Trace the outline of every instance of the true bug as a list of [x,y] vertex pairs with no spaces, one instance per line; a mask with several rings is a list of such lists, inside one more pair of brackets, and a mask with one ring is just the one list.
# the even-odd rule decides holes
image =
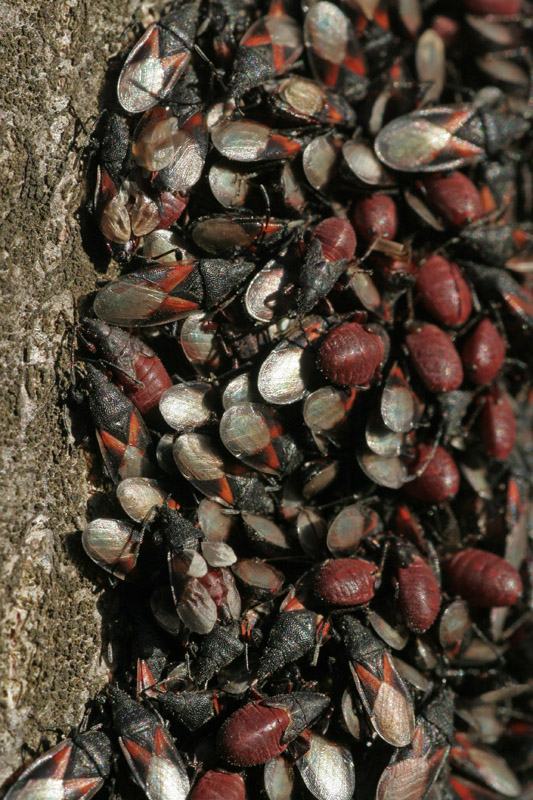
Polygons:
[[254,266],[247,262],[232,264],[223,261],[206,259],[198,262],[190,261],[174,262],[152,265],[124,276],[117,281],[110,283],[98,292],[94,302],[94,311],[97,317],[106,322],[127,327],[141,327],[167,323],[187,316],[201,308],[211,309],[219,303],[250,274]]
[[127,57],[119,77],[117,92],[120,104],[128,113],[139,113],[151,108],[168,95],[186,68],[190,60],[198,21],[199,3],[194,0],[174,9],[157,23],[151,25]]
[[429,564],[412,545],[396,541],[394,547],[394,555],[396,563],[396,574],[398,585],[398,604],[404,620],[408,628],[417,633],[423,633],[432,626],[439,613],[441,601],[441,593],[439,583]]
[[415,286],[418,297],[424,306],[435,320],[444,325],[459,326],[465,323],[469,318],[472,308],[471,294],[468,286],[457,265],[435,254],[425,262],[420,269]]
[[316,304],[320,298],[328,294],[354,255],[356,246],[356,238],[352,227],[347,220],[331,217],[323,220],[314,228],[306,255],[305,261],[299,275],[299,289],[297,297],[298,310],[302,313],[308,313]]
[[406,685],[400,676],[385,647],[359,622],[353,616],[345,615],[334,624],[342,635],[356,688],[373,727],[384,740],[396,747],[404,747],[412,741],[415,730],[414,710]]
[[474,105],[459,105],[422,109],[398,118],[384,126],[375,140],[376,153],[382,162],[393,169],[410,172],[436,172],[454,169],[476,162],[505,146],[526,133],[527,123],[519,117],[491,111],[483,114]]
[[378,569],[374,564],[362,559],[346,558],[328,560],[318,567],[313,580],[313,586],[318,598],[323,602],[332,606],[348,607],[363,604],[371,600],[374,595],[374,589],[378,574]]
[[318,356],[318,363],[320,368],[326,376],[335,383],[346,386],[366,385],[372,380],[380,365],[384,352],[384,347],[381,339],[358,323],[354,322],[342,324],[331,331],[321,345]]
[[219,770],[212,770],[205,772],[194,786],[189,796],[190,800],[245,800],[246,794],[244,781],[241,775],[234,773],[230,773]]
[[94,729],[73,736],[63,741],[36,759],[21,774],[5,796],[11,800],[21,800],[32,797],[60,798],[67,797],[77,800],[90,800],[103,786],[111,771],[112,755],[111,741],[103,731]]
[[417,446],[414,458],[409,465],[410,475],[416,475],[414,479],[405,483],[404,488],[407,493],[420,500],[431,503],[442,503],[456,495],[460,484],[460,474],[453,458],[445,449],[439,446],[434,447],[426,443],[421,443]]
[[143,341],[118,328],[96,319],[86,318],[81,325],[82,334],[96,350],[112,367],[117,381],[134,404],[143,415],[150,415],[157,409],[160,395],[172,385],[167,371],[156,353]]
[[89,389],[89,403],[103,460],[110,477],[116,482],[120,479],[141,476],[149,476],[153,474],[153,467],[146,453],[151,443],[150,435],[140,414],[131,401],[93,365],[85,364]]
[[286,664],[297,660],[309,653],[317,645],[317,639],[319,616],[313,612],[301,607],[301,609],[283,611],[275,621],[270,631],[269,636],[260,658],[255,678],[259,684],[267,677]]
[[481,437],[485,451],[488,456],[503,459],[508,458],[514,446],[516,437],[516,421],[515,414],[508,395],[501,386],[496,385],[490,388],[483,400],[484,404],[480,415]]
[[442,563],[448,586],[452,592],[458,594],[474,606],[484,607],[514,605],[522,593],[522,583],[519,575],[515,568],[502,558],[490,552],[478,549],[467,548],[445,558]]
[[422,381],[431,392],[446,392],[458,389],[463,380],[463,370],[460,358],[449,336],[437,326],[432,324],[421,324],[406,335],[406,345],[412,362]]
[[398,228],[397,210],[395,201],[386,194],[374,194],[360,200],[356,204],[351,218],[356,231],[365,241],[372,242],[377,239],[394,239]]
[[461,356],[466,375],[473,382],[477,384],[490,383],[496,376],[504,361],[506,347],[505,342],[496,327],[489,318],[485,317],[478,324],[465,341],[461,350]]
[[329,705],[329,698],[322,694],[314,694],[306,692],[295,692],[291,694],[271,697],[249,703],[242,707],[228,718],[219,731],[217,738],[217,750],[220,756],[229,763],[238,766],[249,766],[263,763],[285,751],[290,743],[315,721],[318,717]]
[[118,736],[119,745],[136,782],[145,792],[149,800],[185,800],[189,790],[189,782],[184,763],[170,735],[159,718],[141,704],[129,697],[126,693],[114,686],[108,686],[106,694],[112,709],[114,727]]

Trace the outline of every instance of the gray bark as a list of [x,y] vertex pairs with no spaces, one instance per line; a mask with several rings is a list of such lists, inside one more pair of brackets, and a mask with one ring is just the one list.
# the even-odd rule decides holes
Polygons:
[[[96,280],[104,276],[107,263],[101,256],[95,267],[83,247],[77,211],[83,199],[83,181],[75,151],[86,139],[75,119],[77,114],[91,128],[100,107],[108,59],[128,41],[128,25],[142,18],[145,22],[151,10],[132,0],[18,0],[0,3],[3,111],[0,116],[1,204],[0,254],[4,263],[0,279],[2,292],[0,320],[2,383],[0,414],[1,471],[0,604],[0,785],[21,763],[21,744],[37,747],[46,728],[62,728],[65,733],[80,720],[86,700],[107,681],[107,668],[101,654],[101,629],[102,583],[81,552],[80,535],[91,486],[86,455],[74,442],[61,396],[68,372],[69,352],[62,339],[80,297],[95,288]],[[63,381],[55,377],[58,362]]]

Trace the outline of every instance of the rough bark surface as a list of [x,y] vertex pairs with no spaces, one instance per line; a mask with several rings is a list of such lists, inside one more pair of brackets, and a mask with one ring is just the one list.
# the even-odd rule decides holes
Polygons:
[[[0,3],[3,111],[0,129],[0,160],[2,164],[0,250],[2,260],[0,329],[3,390],[0,409],[2,535],[0,541],[0,785],[23,762],[22,744],[36,749],[47,728],[61,728],[65,733],[81,719],[85,702],[106,680],[107,668],[101,654],[102,607],[107,606],[96,567],[93,571],[81,552],[80,535],[90,490],[86,455],[74,443],[56,374],[58,361],[68,368],[68,351],[61,345],[66,324],[78,302],[106,272],[108,262],[95,234],[78,214],[84,191],[77,151],[86,139],[77,119],[82,119],[90,130],[104,100],[102,94],[110,56],[117,54],[128,39],[128,26],[148,18],[152,9],[133,0],[18,0]],[[47,731],[50,744],[58,739]]]

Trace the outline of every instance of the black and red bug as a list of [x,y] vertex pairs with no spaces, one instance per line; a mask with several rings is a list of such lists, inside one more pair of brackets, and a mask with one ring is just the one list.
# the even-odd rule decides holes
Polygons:
[[217,738],[217,752],[227,762],[236,766],[249,766],[261,764],[279,755],[286,750],[290,742],[294,740],[320,716],[329,707],[330,699],[325,695],[298,691],[290,694],[271,697],[253,701],[243,706],[228,718],[219,731]]
[[433,625],[439,613],[441,602],[441,592],[439,582],[430,565],[412,545],[396,540],[394,544],[394,554],[396,565],[396,576],[398,587],[398,605],[403,618],[408,628],[416,633],[424,633]]
[[464,262],[468,272],[475,281],[480,294],[503,303],[504,310],[515,318],[524,331],[530,330],[533,326],[533,298],[506,270],[496,267],[491,267],[471,262]]
[[319,627],[323,621],[321,617],[314,612],[301,607],[294,610],[285,610],[279,614],[272,627],[265,645],[262,650],[255,677],[256,682],[260,683],[287,664],[298,660],[311,652],[317,645],[319,634]]
[[407,687],[384,645],[370,633],[368,629],[349,614],[341,617],[335,625],[342,635],[355,685],[361,701],[373,727],[381,738],[396,747],[405,747],[412,741],[415,731],[415,721],[413,704]]
[[311,311],[321,298],[326,296],[331,290],[354,256],[356,245],[356,237],[352,225],[345,219],[334,217],[330,217],[322,220],[313,230],[303,265],[299,273],[298,280],[299,286],[297,298],[298,311],[303,314]]
[[376,792],[376,800],[385,800],[399,798],[409,791],[408,796],[414,800],[421,800],[427,793],[438,778],[447,761],[454,729],[454,721],[453,716],[454,708],[453,693],[448,689],[442,689],[417,717],[414,737],[410,744],[394,752],[389,763],[381,775]]
[[482,115],[474,105],[459,105],[421,109],[393,120],[382,128],[375,141],[375,151],[384,164],[399,171],[416,172],[436,172],[455,169],[478,161],[506,146],[515,139],[520,138],[527,131],[527,122],[520,117],[492,111]]
[[151,108],[168,96],[190,62],[196,33],[200,4],[197,0],[193,0],[177,7],[155,24],[151,25],[128,55],[119,77],[117,89],[118,100],[125,111],[133,114],[143,112]]
[[102,730],[89,730],[66,739],[36,759],[21,774],[5,796],[6,800],[29,800],[29,798],[69,798],[69,800],[90,800],[103,786],[111,772],[113,753],[111,743],[107,735]]
[[267,14],[254,22],[241,39],[236,53],[228,89],[229,95],[238,99],[248,90],[262,84],[266,81],[285,72],[298,60],[304,49],[301,29],[297,22],[287,14],[283,2],[279,0],[272,0]]
[[90,364],[85,364],[89,389],[89,402],[91,413],[96,429],[96,434],[104,463],[110,476],[115,482],[130,477],[149,476],[153,474],[154,468],[147,453],[151,445],[151,437],[139,411],[135,407],[130,399],[98,369]]
[[221,713],[223,708],[223,699],[220,692],[211,689],[191,691],[187,690],[179,691],[167,690],[164,682],[160,682],[148,695],[157,701],[158,707],[163,714],[179,722],[191,731],[195,731],[207,724]]
[[82,536],[82,545],[88,556],[99,566],[117,578],[123,579],[132,577],[136,566],[143,537],[142,531],[131,523],[113,519],[100,518],[91,521],[84,530]]
[[153,264],[108,284],[98,292],[93,305],[96,316],[107,323],[128,327],[142,327],[168,323],[187,316],[203,307],[210,309],[214,307],[236,288],[253,270],[253,265],[247,262],[230,263],[214,259],[206,259],[198,262],[186,261]]
[[179,470],[186,479],[202,493],[226,506],[234,505],[242,510],[259,513],[270,513],[273,509],[273,502],[257,474],[239,462],[222,449],[218,441],[202,433],[191,433],[178,436],[173,447],[174,458]]
[[275,118],[298,125],[317,123],[325,125],[344,127],[352,125],[355,121],[355,113],[349,104],[340,96],[325,88],[316,81],[297,75],[292,75],[276,82],[272,88],[268,88],[268,103]]
[[244,653],[245,645],[241,638],[241,629],[239,623],[234,621],[226,625],[216,625],[207,635],[203,636],[200,642],[198,652],[191,664],[191,675],[196,684],[203,684],[225,667]]
[[264,124],[250,120],[237,118],[233,120],[224,120],[215,126],[211,131],[211,139],[214,146],[220,154],[231,161],[243,162],[274,161],[293,157],[300,151],[301,145],[299,141],[276,131]]
[[311,69],[315,78],[329,88],[354,101],[359,100],[365,95],[368,87],[365,58],[357,38],[355,29],[350,20],[339,7],[325,0],[321,0],[310,8],[304,21],[304,38]]
[[470,778],[480,782],[493,791],[506,797],[519,797],[522,790],[520,783],[504,759],[489,748],[476,743],[469,736],[456,731],[450,753],[450,762],[451,766]]
[[255,403],[243,403],[227,408],[220,421],[219,432],[224,446],[238,459],[249,466],[262,472],[278,476],[294,471],[298,466],[302,459],[293,437],[289,435],[278,412],[266,405]]
[[114,726],[120,747],[135,780],[150,800],[185,800],[190,789],[189,781],[183,760],[166,728],[158,716],[115,686],[109,685],[106,691],[106,695],[111,705]]
[[118,328],[96,319],[86,318],[80,327],[84,340],[89,340],[88,345],[90,349],[95,348],[97,354],[103,358],[113,369],[116,381],[120,384],[129,398],[143,415],[152,415],[157,408],[162,393],[173,385],[166,369],[157,355],[144,341]]

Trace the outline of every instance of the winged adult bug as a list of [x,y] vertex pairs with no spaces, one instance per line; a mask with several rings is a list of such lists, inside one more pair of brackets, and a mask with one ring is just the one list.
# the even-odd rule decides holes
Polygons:
[[329,525],[326,542],[328,550],[335,556],[349,556],[354,554],[363,540],[379,535],[383,529],[383,524],[377,512],[361,503],[345,506],[334,518]]
[[305,148],[302,157],[302,164],[305,177],[312,188],[318,191],[323,191],[328,188],[337,174],[340,163],[342,148],[342,139],[330,134],[316,136]]
[[205,259],[198,262],[186,261],[152,265],[122,277],[117,281],[110,283],[98,292],[93,307],[97,317],[106,322],[126,327],[142,327],[168,323],[187,316],[203,307],[210,309],[214,307],[232,292],[252,271],[254,265],[244,262],[230,263],[214,259]]
[[23,800],[23,798],[60,798],[67,797],[73,800],[90,800],[104,785],[111,772],[112,759],[113,755],[111,743],[108,737],[103,731],[96,729],[77,734],[63,741],[39,757],[26,768],[4,796],[10,800]]
[[444,689],[428,704],[417,719],[413,740],[408,746],[394,752],[388,765],[382,774],[376,792],[376,800],[387,800],[396,796],[401,792],[407,793],[412,800],[422,800],[438,778],[447,760],[450,750],[450,744],[454,729],[453,720],[453,697],[450,690]]
[[116,496],[124,512],[132,519],[136,522],[141,523],[148,519],[149,515],[164,504],[167,496],[157,481],[147,478],[126,478],[119,483],[116,490]]
[[273,507],[273,503],[260,480],[251,471],[229,457],[225,457],[217,442],[204,434],[190,433],[179,436],[174,443],[174,457],[182,475],[204,494],[226,506],[236,505],[239,509],[260,513],[269,513]]
[[365,60],[349,19],[335,4],[322,0],[310,8],[304,21],[304,39],[312,71],[317,80],[353,101],[361,100],[366,93],[368,85]]
[[283,74],[298,60],[304,49],[301,30],[297,22],[287,14],[280,0],[272,0],[267,14],[254,22],[241,39],[235,58],[228,89],[229,95],[238,99],[248,90],[262,84],[275,76]]
[[241,775],[234,773],[230,773],[219,770],[212,770],[205,772],[194,786],[189,796],[190,800],[245,800],[246,794],[244,779]]
[[121,749],[135,780],[150,800],[186,800],[190,787],[184,763],[169,733],[156,715],[115,686],[108,686],[106,690],[113,714],[113,722]]
[[294,223],[288,223],[282,220],[241,215],[222,215],[198,219],[192,226],[192,236],[196,245],[207,252],[221,256],[233,256],[237,253],[247,250],[254,252],[261,246],[266,246],[280,241]]
[[283,266],[275,264],[268,264],[259,271],[249,283],[246,291],[244,300],[246,311],[252,319],[266,324],[289,310],[291,304],[290,281],[288,272]]
[[357,201],[351,219],[357,233],[366,241],[371,242],[377,239],[394,239],[398,228],[397,210],[395,201],[386,194],[374,194]]
[[355,113],[348,103],[341,97],[327,90],[317,82],[297,75],[292,75],[268,86],[268,102],[276,118],[297,124],[304,124],[319,123],[327,125],[348,126],[355,122]]
[[379,576],[379,572],[376,565],[363,559],[349,558],[339,558],[326,561],[318,567],[313,578],[313,587],[318,599],[329,606],[348,607],[364,604],[373,598],[375,591],[375,584]]
[[96,319],[86,318],[81,325],[82,336],[89,340],[91,350],[94,345],[97,351],[113,368],[116,380],[122,387],[129,398],[143,415],[150,415],[156,410],[162,393],[172,385],[168,372],[157,355],[145,342],[118,328]]
[[379,368],[384,352],[384,347],[380,337],[368,331],[361,325],[355,322],[348,322],[336,327],[327,335],[320,348],[318,355],[318,365],[327,378],[338,384],[346,386],[365,386],[371,381]]
[[508,458],[514,446],[516,437],[516,418],[508,395],[501,386],[496,385],[490,388],[484,398],[484,404],[480,415],[481,437],[486,454],[490,457],[502,459]]
[[128,113],[139,113],[149,109],[168,96],[188,65],[190,60],[195,38],[200,4],[197,0],[193,0],[174,9],[157,23],[151,25],[132,50],[125,62],[118,80],[117,95],[121,105]]
[[335,441],[345,427],[349,420],[349,416],[357,395],[356,389],[348,390],[326,385],[309,394],[304,403],[303,414],[304,421],[311,431],[319,447],[323,450],[322,438]]
[[424,633],[433,625],[439,613],[441,602],[441,593],[439,583],[430,565],[417,551],[412,545],[397,540],[394,545],[394,554],[396,562],[396,574],[398,585],[398,604],[403,618],[408,628],[416,633]]
[[93,365],[85,364],[89,389],[89,403],[92,417],[95,425],[98,442],[105,466],[111,478],[116,482],[123,478],[145,476],[150,477],[153,473],[153,467],[146,453],[151,444],[150,435],[140,414],[131,401]]
[[408,690],[385,647],[359,622],[353,616],[345,615],[334,624],[342,635],[356,688],[372,726],[381,738],[396,747],[404,747],[412,741],[415,730],[414,710]]
[[227,625],[217,624],[211,632],[202,638],[196,658],[191,662],[191,673],[193,678],[197,683],[201,684],[209,680],[223,668],[243,654],[245,646],[240,637],[240,628],[237,622],[231,622]]
[[318,800],[326,800],[332,796],[340,800],[351,800],[355,789],[356,779],[353,757],[349,749],[326,738],[312,731],[306,731],[302,736],[308,748],[306,752],[297,760],[295,765],[305,785],[311,794]]
[[298,660],[313,650],[317,646],[319,616],[315,613],[303,608],[280,613],[271,629],[265,646],[262,651],[255,676],[255,680],[260,683],[287,664]]
[[492,790],[506,797],[518,797],[521,793],[521,787],[516,777],[510,769],[505,760],[486,747],[481,747],[472,742],[470,738],[462,733],[456,732],[450,754],[450,762],[452,766],[469,777],[479,781]]
[[433,255],[421,266],[415,286],[418,297],[426,309],[436,321],[444,325],[456,327],[464,324],[469,318],[472,308],[472,303],[470,290],[458,266],[438,255]]
[[460,358],[449,336],[440,328],[432,324],[422,324],[415,327],[413,331],[407,334],[405,342],[413,365],[427,389],[432,392],[447,392],[457,390],[463,381],[463,370]]
[[160,396],[159,407],[162,417],[169,426],[179,432],[189,431],[202,427],[215,419],[216,393],[211,383],[199,381],[185,383],[181,383],[170,387]]
[[473,382],[479,385],[492,382],[498,373],[504,361],[506,348],[505,342],[496,327],[489,318],[485,317],[478,324],[465,341],[461,350],[461,356],[466,375]]
[[298,278],[299,288],[297,298],[298,309],[300,313],[307,313],[312,310],[319,300],[329,293],[355,253],[356,239],[352,226],[347,220],[332,217],[322,220],[314,229],[306,255],[305,261]]
[[347,177],[358,180],[356,181],[365,186],[385,187],[391,185],[393,182],[389,174],[385,169],[370,146],[357,139],[351,139],[343,144],[342,150],[343,158],[343,172]]
[[507,606],[516,603],[522,592],[522,582],[518,573],[514,567],[502,558],[485,550],[467,548],[443,559],[442,566],[450,591],[461,596],[475,607]]
[[280,414],[267,406],[255,403],[243,403],[229,408],[221,418],[219,430],[222,441],[228,450],[236,457],[249,466],[267,474],[279,475],[293,471],[299,464],[302,458],[292,437],[286,432]]
[[284,574],[271,565],[257,559],[246,558],[238,560],[231,568],[241,590],[248,602],[255,603],[270,600],[279,595],[282,589],[285,578]]
[[420,443],[417,447],[413,459],[409,464],[409,474],[416,477],[405,483],[404,488],[409,495],[422,501],[439,504],[454,497],[458,493],[460,482],[460,473],[452,457],[444,448],[426,443]]
[[460,249],[469,251],[483,263],[494,266],[505,267],[512,271],[519,272],[527,272],[531,269],[533,241],[533,231],[526,225],[486,225],[467,226],[461,230],[458,245]]
[[414,394],[407,381],[404,372],[397,362],[390,370],[385,381],[381,399],[380,412],[385,424],[390,430],[400,433],[407,433],[414,427],[416,418],[416,406]]
[[516,319],[525,331],[533,327],[533,301],[531,297],[519,283],[505,270],[495,267],[490,267],[466,261],[467,270],[474,280],[481,293],[503,302],[504,309]]
[[201,691],[167,691],[164,683],[157,687],[152,695],[157,701],[158,707],[165,716],[177,720],[190,731],[195,731],[207,724],[222,712],[223,703],[219,693],[210,689]]
[[294,692],[290,694],[266,698],[249,703],[238,710],[228,718],[219,731],[217,738],[217,751],[224,760],[235,766],[250,766],[263,763],[285,752],[289,743],[295,739],[325,711],[330,701],[326,695],[306,692]]
[[297,141],[274,131],[264,124],[246,120],[224,120],[211,130],[211,137],[213,144],[220,154],[232,161],[245,162],[268,161],[289,158],[295,155],[300,150],[301,146]]
[[184,624],[192,631],[203,634],[209,633],[219,620],[228,622],[239,618],[241,611],[241,598],[235,584],[233,576],[229,570],[224,568],[213,568],[201,575],[188,577],[183,584],[177,569],[179,561],[173,559],[172,564],[171,586],[174,594],[177,612]]
[[523,136],[527,129],[527,123],[519,117],[495,111],[482,113],[473,105],[444,106],[418,110],[391,121],[380,130],[375,142],[375,149],[378,156],[385,165],[400,171],[415,172],[435,172],[456,169],[476,162],[506,146],[514,140]]

